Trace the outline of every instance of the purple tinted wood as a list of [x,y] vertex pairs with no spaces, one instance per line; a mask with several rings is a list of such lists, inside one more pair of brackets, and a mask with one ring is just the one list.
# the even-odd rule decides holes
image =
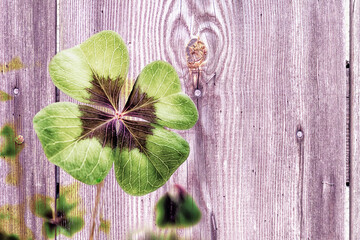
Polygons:
[[351,92],[350,101],[350,118],[351,116],[350,123],[351,123],[350,130],[350,192],[350,239],[355,240],[359,238],[360,234],[360,230],[359,226],[360,222],[360,170],[360,166],[359,162],[360,154],[360,102],[359,96],[360,96],[360,39],[360,7],[359,2],[351,1],[350,8],[350,67],[350,94]]
[[[4,210],[6,204],[14,205],[16,207],[9,207],[11,215],[18,218],[11,223],[10,231],[21,232],[21,240],[31,235],[35,239],[42,239],[42,219],[32,214],[29,204],[29,199],[36,194],[46,195],[55,198],[55,166],[47,161],[45,155],[33,129],[32,120],[34,115],[45,106],[55,101],[55,88],[50,79],[47,68],[50,58],[55,54],[56,42],[56,10],[55,1],[0,1],[0,90],[4,91],[13,96],[12,100],[0,103],[0,126],[9,123],[13,124],[18,134],[22,135],[24,139],[24,147],[16,160],[5,161],[2,157],[0,161],[0,211]],[[1,218],[0,226],[6,227],[5,220]],[[34,233],[29,235],[28,228]]]
[[[257,1],[253,3],[236,3],[213,1],[108,1],[89,2],[83,1],[60,1],[60,49],[66,49],[80,43],[95,33],[107,29],[114,30],[122,36],[129,49],[130,63],[129,77],[134,80],[145,65],[159,59],[170,62],[179,74],[184,89],[193,99],[198,106],[200,117],[198,124],[192,130],[179,132],[190,142],[191,152],[189,158],[178,170],[166,185],[154,193],[141,197],[133,197],[124,193],[116,182],[113,170],[108,176],[103,187],[81,185],[80,192],[83,207],[86,211],[86,227],[74,238],[87,240],[91,234],[94,239],[123,239],[129,232],[141,229],[156,229],[154,222],[154,207],[157,200],[176,183],[184,186],[197,202],[203,214],[202,220],[193,228],[178,230],[182,237],[199,239],[345,239],[345,166],[346,98],[344,9],[346,3],[321,1],[291,3],[287,0],[277,3],[267,0]],[[201,68],[199,80],[196,71],[190,72],[187,65],[186,47],[190,40],[198,37],[207,46],[207,61]],[[106,233],[100,229],[100,219],[108,220],[111,225],[110,232]],[[61,184],[68,185],[74,181],[69,175],[61,171]],[[68,101],[68,97],[62,94],[61,101]]]

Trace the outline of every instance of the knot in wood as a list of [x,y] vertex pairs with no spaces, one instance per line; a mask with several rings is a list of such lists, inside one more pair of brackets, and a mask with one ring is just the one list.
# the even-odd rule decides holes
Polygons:
[[186,52],[187,64],[190,70],[193,69],[197,69],[203,64],[206,59],[207,53],[207,49],[204,43],[198,38],[194,38],[189,41],[189,42],[186,47]]

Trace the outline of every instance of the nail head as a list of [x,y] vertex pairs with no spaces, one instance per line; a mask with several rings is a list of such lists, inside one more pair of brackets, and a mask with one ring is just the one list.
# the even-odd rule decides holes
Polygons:
[[201,95],[201,91],[198,89],[196,89],[194,93],[194,94],[196,97],[200,97]]
[[297,138],[302,138],[303,136],[303,132],[300,130],[298,130],[296,134]]

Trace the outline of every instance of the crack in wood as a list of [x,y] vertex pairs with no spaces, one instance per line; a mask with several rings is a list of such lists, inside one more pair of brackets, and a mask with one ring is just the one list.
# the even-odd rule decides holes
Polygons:
[[300,125],[297,126],[296,135],[296,139],[298,143],[299,164],[299,170],[298,191],[298,200],[299,198],[298,205],[299,216],[300,228],[300,236],[302,240],[304,238],[303,234],[304,234],[303,228],[304,230],[304,216],[303,211],[304,213],[303,205],[304,185],[304,164],[305,166],[304,159],[304,142],[303,144],[304,138],[304,133]]
[[215,216],[213,212],[211,212],[210,217],[211,234],[211,240],[217,240],[217,226]]
[[351,110],[350,95],[350,61],[347,60],[346,63],[346,111],[346,186],[349,187],[350,185],[350,121],[351,116],[350,108]]

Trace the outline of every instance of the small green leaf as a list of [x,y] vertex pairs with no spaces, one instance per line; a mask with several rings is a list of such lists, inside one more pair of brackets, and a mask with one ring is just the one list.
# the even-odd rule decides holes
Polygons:
[[46,237],[51,239],[55,238],[55,235],[57,227],[55,224],[48,222],[44,222],[42,230],[43,231],[43,235],[46,236]]
[[32,213],[37,216],[43,218],[43,228],[42,226],[43,235],[47,238],[54,238],[56,234],[62,234],[69,237],[73,236],[77,232],[78,232],[83,228],[84,224],[83,215],[83,211],[78,208],[80,198],[78,194],[78,184],[66,186],[60,188],[60,196],[56,201],[57,211],[55,214],[53,208],[54,199],[50,197],[38,194],[34,195],[30,200],[30,208]]
[[0,132],[0,137],[4,138],[3,144],[0,147],[0,157],[14,157],[22,150],[23,146],[21,145],[16,144],[15,139],[16,141],[15,131],[13,127],[11,125],[7,124],[5,125],[4,125]]
[[0,90],[0,102],[3,101],[8,101],[12,99],[12,96],[11,96],[4,92]]
[[128,193],[134,195],[143,195],[153,191],[162,186],[188,157],[190,149],[187,142],[177,134],[164,128],[187,129],[192,127],[198,119],[197,109],[191,99],[181,92],[181,86],[179,78],[174,68],[168,63],[161,61],[153,62],[146,66],[140,74],[123,109],[119,108],[120,93],[127,76],[128,66],[128,53],[125,44],[118,34],[111,31],[103,31],[93,36],[83,43],[70,49],[58,53],[52,60],[49,67],[51,77],[56,86],[70,96],[79,101],[105,107],[108,111],[102,111],[86,105],[79,105],[72,103],[54,103],[41,110],[34,118],[34,128],[43,147],[44,151],[50,162],[56,164],[75,178],[87,184],[96,184],[104,180],[114,163],[115,167],[116,178],[120,186]]
[[72,237],[74,234],[82,229],[84,225],[84,221],[83,218],[79,217],[68,217],[67,219],[60,224],[60,233],[68,237]]
[[58,212],[62,212],[66,215],[67,214],[72,210],[79,204],[75,203],[70,204],[66,202],[66,200],[65,195],[60,195],[58,199],[57,200],[57,210]]
[[35,207],[34,205],[35,210],[34,212],[37,216],[48,219],[52,219],[53,217],[53,211],[50,205],[51,199],[46,197],[40,197],[42,198],[35,199]]
[[156,205],[156,224],[160,227],[187,227],[192,226],[196,224],[200,221],[201,217],[201,213],[195,202],[191,196],[185,192],[181,186],[175,185],[175,192],[172,194],[168,193],[160,199]]

